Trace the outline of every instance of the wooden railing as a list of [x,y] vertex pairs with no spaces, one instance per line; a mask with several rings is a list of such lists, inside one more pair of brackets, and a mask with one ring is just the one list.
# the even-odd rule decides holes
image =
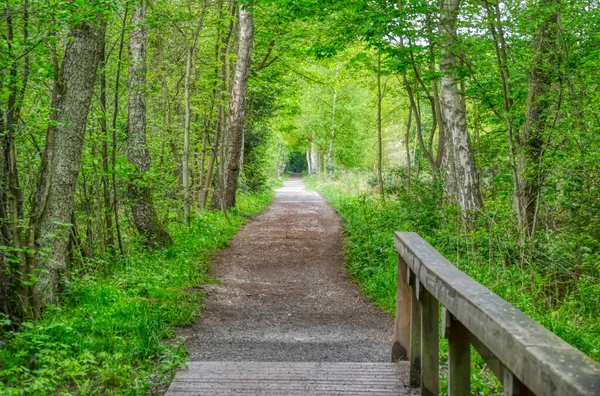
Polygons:
[[392,360],[410,360],[410,386],[421,387],[422,396],[439,395],[439,309],[442,305],[442,330],[449,343],[448,388],[450,395],[470,395],[470,355],[471,344],[503,384],[505,395],[600,395],[600,365],[562,340],[504,300],[459,270],[416,233],[402,232],[395,234],[395,247],[399,254],[398,277],[398,287]]

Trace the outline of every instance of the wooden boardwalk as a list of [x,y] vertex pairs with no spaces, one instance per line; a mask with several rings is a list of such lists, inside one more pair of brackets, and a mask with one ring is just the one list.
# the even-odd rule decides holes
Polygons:
[[328,395],[392,395],[401,396],[413,394],[401,379],[408,379],[409,366],[407,362],[395,363],[363,363],[303,362],[190,362],[186,370],[179,371],[167,394],[172,396],[189,395]]

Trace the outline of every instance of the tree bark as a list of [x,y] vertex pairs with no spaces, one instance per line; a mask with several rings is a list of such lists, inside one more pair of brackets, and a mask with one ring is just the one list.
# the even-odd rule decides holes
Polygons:
[[150,154],[146,144],[146,100],[145,96],[146,82],[146,49],[147,33],[145,25],[146,21],[146,0],[141,0],[136,5],[131,18],[131,24],[133,28],[130,35],[129,52],[131,64],[129,68],[129,99],[127,153],[128,161],[135,167],[136,173],[129,182],[128,193],[135,226],[139,233],[145,238],[145,242],[148,246],[158,248],[172,245],[172,239],[163,226],[156,212],[153,202],[151,190],[145,179],[145,174],[150,170]]
[[412,107],[410,107],[406,126],[405,135],[406,162],[406,188],[407,194],[410,194],[411,186],[411,165],[410,142],[410,133],[412,121]]
[[182,159],[182,178],[184,190],[184,222],[189,225],[190,205],[191,207],[190,196],[189,169],[189,146],[191,123],[190,81],[190,79],[194,53],[195,39],[194,40],[194,46],[190,45],[187,51],[187,58],[185,75],[184,90],[185,114],[184,137],[184,147]]
[[105,23],[99,14],[96,21],[81,23],[71,29],[71,38],[67,44],[58,80],[54,113],[57,121],[50,126],[46,146],[46,162],[42,169],[40,180],[41,188],[36,200],[36,211],[32,222],[37,230],[35,264],[39,280],[34,287],[35,303],[38,311],[57,299],[60,279],[66,267],[66,257],[75,192],[80,167],[86,124],[99,62],[104,43]]
[[111,154],[112,176],[113,204],[112,209],[114,213],[115,221],[115,228],[119,249],[122,255],[124,252],[120,225],[118,191],[117,185],[116,168],[117,144],[117,122],[119,111],[119,94],[120,82],[121,64],[123,51],[128,9],[126,7],[123,17],[121,30],[121,34],[119,42],[119,50],[117,62],[117,67],[115,81],[114,104],[112,122],[112,141]]
[[319,171],[319,159],[318,152],[315,141],[311,141],[310,147],[307,153],[308,164],[309,166],[309,173],[312,174],[317,174]]
[[378,52],[377,65],[378,66],[377,73],[377,117],[378,148],[378,165],[377,170],[378,176],[379,192],[382,198],[384,197],[384,185],[382,172],[383,162],[383,153],[382,130],[382,103],[384,94],[382,90],[381,81],[381,54]]
[[461,0],[441,0],[441,7],[439,27],[442,36],[440,65],[441,81],[441,88],[440,92],[442,115],[444,132],[449,136],[445,143],[451,142],[450,147],[446,147],[450,155],[448,159],[452,162],[449,173],[454,177],[456,184],[457,199],[463,214],[480,209],[483,205],[480,184],[466,120],[466,110],[462,103],[457,84],[456,68],[457,64],[456,48],[456,20]]
[[105,228],[104,237],[104,242],[106,246],[114,251],[114,234],[111,209],[112,208],[109,175],[109,163],[108,144],[109,136],[107,122],[106,77],[106,70],[107,60],[105,50],[105,45],[103,45],[101,61],[100,92],[100,103],[102,115],[100,120],[100,124],[102,133],[102,146],[101,150],[102,162],[102,177],[101,177],[103,193],[103,202],[102,211],[104,215]]
[[229,109],[229,116],[226,131],[228,132],[224,135],[223,154],[221,159],[223,163],[222,172],[216,204],[222,211],[235,206],[240,166],[240,162],[243,138],[246,101],[254,35],[254,25],[251,4],[244,7],[240,6],[239,15],[239,42],[237,59]]
[[534,41],[532,57],[528,83],[529,89],[527,103],[525,123],[519,140],[520,150],[517,166],[518,170],[518,187],[515,200],[523,228],[528,236],[534,236],[536,227],[536,214],[541,186],[541,164],[547,139],[545,132],[548,125],[549,110],[552,105],[552,85],[555,79],[556,49],[557,38],[559,33],[557,4],[557,0],[544,0],[545,12],[550,12],[541,23]]

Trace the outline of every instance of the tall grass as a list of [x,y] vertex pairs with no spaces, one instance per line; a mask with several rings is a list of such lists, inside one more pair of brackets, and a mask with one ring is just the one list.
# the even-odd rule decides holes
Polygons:
[[0,395],[84,394],[156,394],[168,384],[175,369],[184,363],[187,352],[182,340],[177,338],[176,328],[193,322],[202,311],[202,295],[195,286],[210,281],[207,270],[210,257],[227,243],[249,216],[255,215],[262,211],[272,199],[272,191],[265,193],[239,196],[238,208],[228,212],[228,220],[221,212],[207,211],[198,215],[188,227],[173,223],[168,228],[175,242],[173,246],[163,251],[149,252],[140,247],[135,247],[125,256],[105,261],[87,261],[84,267],[71,270],[64,284],[65,291],[61,304],[50,307],[39,321],[24,323],[18,331],[4,332],[0,344]]

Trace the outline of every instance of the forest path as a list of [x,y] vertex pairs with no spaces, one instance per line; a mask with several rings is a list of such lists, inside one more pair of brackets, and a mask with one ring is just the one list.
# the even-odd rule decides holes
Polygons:
[[276,191],[275,199],[265,212],[255,218],[236,235],[229,246],[216,256],[212,269],[212,275],[222,282],[218,285],[207,285],[206,309],[200,321],[181,332],[188,340],[191,361],[318,362],[389,362],[393,319],[366,301],[356,284],[351,281],[344,267],[344,258],[342,228],[337,214],[317,192],[306,191],[302,176],[295,175]]

